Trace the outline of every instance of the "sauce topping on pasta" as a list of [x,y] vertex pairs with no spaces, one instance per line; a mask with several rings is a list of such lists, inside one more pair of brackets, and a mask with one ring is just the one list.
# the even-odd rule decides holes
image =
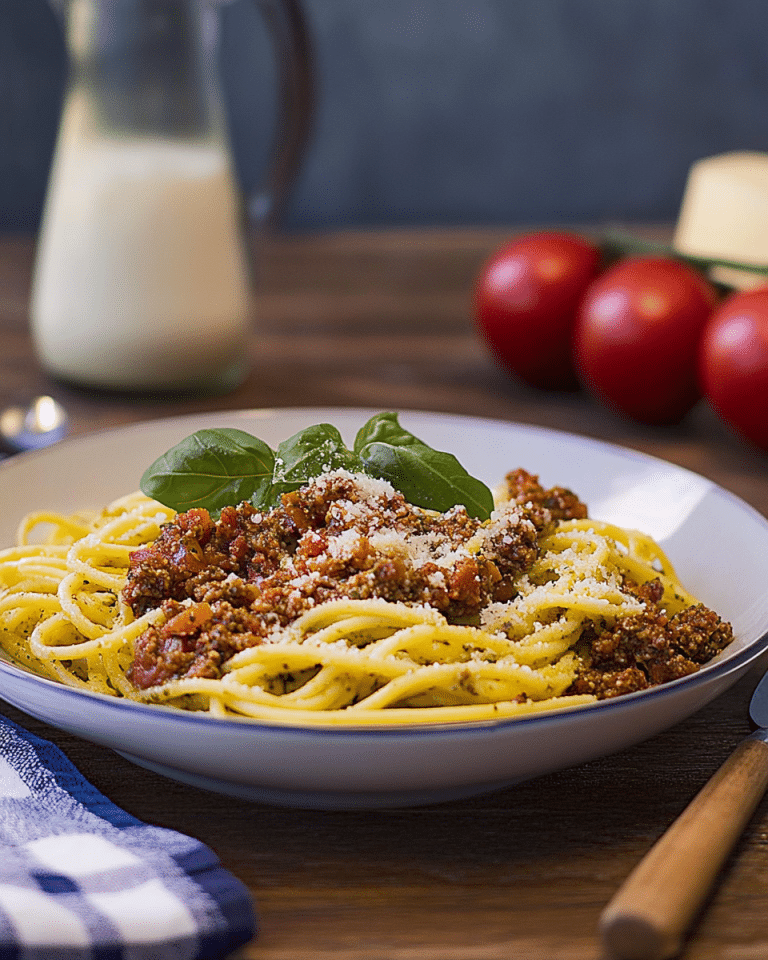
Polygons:
[[[544,489],[536,477],[521,469],[508,474],[501,504],[490,522],[473,521],[461,506],[441,514],[414,507],[387,482],[341,471],[325,474],[283,498],[278,506],[264,514],[247,503],[225,508],[215,523],[205,510],[191,509],[167,525],[153,545],[133,553],[123,596],[138,617],[157,606],[163,610],[163,623],[150,626],[137,640],[129,678],[141,689],[184,678],[220,679],[231,656],[264,643],[279,643],[287,627],[315,606],[344,598],[358,601],[376,599],[437,610],[450,623],[479,625],[505,613],[504,607],[518,595],[520,581],[541,557],[543,545],[563,521],[587,519],[587,508],[574,494],[561,488]],[[602,698],[639,690],[692,672],[731,641],[730,630],[713,612],[696,603],[668,616],[663,607],[664,591],[660,579],[638,584],[625,575],[619,584],[628,612],[610,623],[604,618],[585,621],[579,638],[580,664],[569,690]]]
[[[130,679],[142,688],[185,676],[221,677],[224,664],[235,652],[264,642],[316,605],[343,598],[424,605],[440,612],[450,622],[477,622],[488,603],[510,599],[516,579],[528,569],[539,553],[537,527],[553,523],[547,507],[531,512],[513,502],[507,504],[486,524],[469,517],[462,506],[441,514],[414,507],[387,482],[336,470],[283,497],[280,505],[263,514],[248,503],[225,508],[215,523],[205,510],[190,510],[165,527],[155,544],[132,555],[124,598],[138,616],[161,604],[166,618],[164,625],[151,627],[138,641]],[[568,516],[584,516],[587,510],[574,498]]]

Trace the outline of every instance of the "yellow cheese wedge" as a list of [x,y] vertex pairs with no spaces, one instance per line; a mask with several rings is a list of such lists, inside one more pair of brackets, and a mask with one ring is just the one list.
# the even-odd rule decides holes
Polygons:
[[[724,259],[768,267],[768,154],[744,151],[723,154],[703,159],[695,163],[690,169],[672,245],[681,253]],[[710,271],[713,279],[741,289],[751,288],[768,283],[768,278],[748,272],[717,266]]]

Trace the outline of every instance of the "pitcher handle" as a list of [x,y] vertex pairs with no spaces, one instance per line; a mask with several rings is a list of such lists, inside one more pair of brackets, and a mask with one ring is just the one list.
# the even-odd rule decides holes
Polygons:
[[254,0],[269,29],[275,51],[278,76],[278,109],[274,141],[274,156],[264,181],[247,196],[247,210],[252,225],[258,230],[271,230],[279,226],[294,182],[302,162],[311,131],[315,105],[313,52],[309,33],[300,0]]

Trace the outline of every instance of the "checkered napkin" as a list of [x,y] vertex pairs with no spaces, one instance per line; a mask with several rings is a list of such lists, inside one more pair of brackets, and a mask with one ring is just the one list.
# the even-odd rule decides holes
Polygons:
[[56,747],[0,717],[0,960],[207,960],[221,958],[253,937],[256,923],[248,890],[223,868],[209,847],[180,833],[142,823],[114,805],[89,784]]

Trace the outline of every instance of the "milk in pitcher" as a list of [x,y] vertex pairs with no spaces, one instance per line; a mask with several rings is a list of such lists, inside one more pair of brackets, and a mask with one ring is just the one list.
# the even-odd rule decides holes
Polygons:
[[226,151],[216,141],[182,141],[154,136],[123,138],[100,135],[86,99],[75,94],[67,104],[56,152],[40,238],[32,298],[32,331],[41,362],[54,375],[80,384],[121,389],[227,389],[235,385],[245,372],[244,346],[249,322],[249,273],[241,238],[240,209]]

